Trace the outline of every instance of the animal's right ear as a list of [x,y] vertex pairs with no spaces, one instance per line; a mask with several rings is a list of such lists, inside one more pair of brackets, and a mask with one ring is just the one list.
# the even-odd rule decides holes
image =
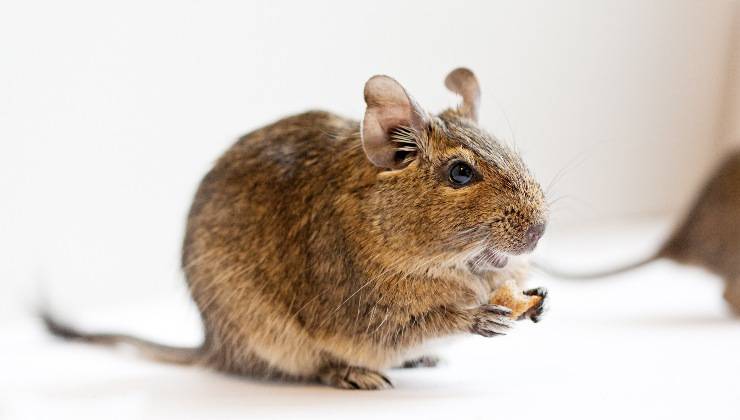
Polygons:
[[395,80],[387,76],[379,75],[373,77],[366,82],[364,90],[364,96],[367,107],[362,124],[361,133],[363,149],[368,159],[376,166],[391,169],[398,169],[407,165],[410,161],[409,157],[418,152],[420,146],[414,134],[422,132],[429,120],[428,116],[407,93],[403,87]]

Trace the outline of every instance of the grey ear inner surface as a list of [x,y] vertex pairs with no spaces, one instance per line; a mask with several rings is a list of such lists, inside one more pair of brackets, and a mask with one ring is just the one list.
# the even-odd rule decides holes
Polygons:
[[373,164],[379,167],[391,169],[398,169],[404,165],[400,162],[396,161],[395,156],[399,145],[394,143],[390,137],[392,130],[396,128],[409,128],[419,131],[423,128],[428,118],[426,114],[407,93],[403,87],[395,80],[385,75],[378,75],[371,78],[366,82],[364,90],[364,97],[367,106],[361,129],[362,146],[367,157]]
[[478,110],[480,102],[480,87],[476,77],[472,71],[464,67],[460,67],[449,73],[445,80],[445,85],[448,89],[462,97],[463,101],[460,109],[465,116],[475,121],[478,121]]

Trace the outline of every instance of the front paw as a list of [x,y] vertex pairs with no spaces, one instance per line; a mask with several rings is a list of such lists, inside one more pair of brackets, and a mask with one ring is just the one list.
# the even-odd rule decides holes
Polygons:
[[502,306],[490,304],[485,304],[474,309],[471,326],[471,332],[485,337],[490,337],[498,335],[505,335],[512,325],[510,318],[512,312],[509,308]]
[[520,316],[519,320],[528,318],[536,323],[540,321],[547,310],[548,306],[548,298],[547,300],[548,293],[547,289],[543,287],[537,287],[539,288],[530,289],[523,292],[524,295],[531,296],[535,296],[540,297],[539,302]]

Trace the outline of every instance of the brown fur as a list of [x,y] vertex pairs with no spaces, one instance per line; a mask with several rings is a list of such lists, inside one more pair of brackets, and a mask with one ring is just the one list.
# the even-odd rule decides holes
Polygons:
[[725,283],[724,297],[736,314],[740,315],[740,151],[735,151],[724,160],[702,189],[690,211],[655,258],[668,258],[678,262],[702,267],[722,277]]
[[[360,123],[318,110],[286,118],[241,137],[218,161],[202,181],[189,214],[181,261],[191,293],[202,315],[207,337],[196,361],[224,371],[259,377],[317,380],[343,388],[378,389],[391,385],[377,370],[404,363],[410,353],[430,339],[459,333],[500,334],[506,327],[507,309],[486,304],[492,290],[512,273],[523,273],[527,264],[493,272],[484,264],[471,267],[470,261],[486,247],[512,256],[532,249],[524,236],[530,226],[545,223],[546,211],[543,193],[516,153],[482,131],[463,111],[452,109],[430,118],[422,130],[399,129],[393,139],[412,145],[395,171],[373,166],[362,150]],[[446,171],[452,157],[470,162],[481,174],[480,181],[461,189],[450,187]]]

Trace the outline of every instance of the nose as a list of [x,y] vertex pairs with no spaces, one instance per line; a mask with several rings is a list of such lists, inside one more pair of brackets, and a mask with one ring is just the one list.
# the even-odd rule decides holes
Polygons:
[[545,229],[545,223],[541,223],[530,226],[525,234],[526,247],[532,250],[536,247],[537,243],[544,233]]

